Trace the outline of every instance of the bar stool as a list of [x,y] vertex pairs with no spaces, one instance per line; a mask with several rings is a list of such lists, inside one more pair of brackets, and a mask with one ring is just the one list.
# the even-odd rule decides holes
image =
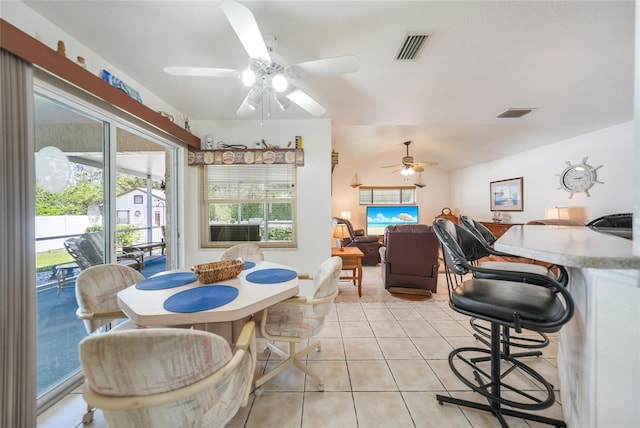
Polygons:
[[[476,239],[486,251],[486,254],[476,254],[476,258],[491,255],[511,258],[507,261],[489,261],[478,263],[477,259],[470,260],[473,265],[478,265],[484,268],[499,270],[509,270],[550,276],[565,286],[568,281],[568,275],[566,269],[562,266],[549,264],[545,266],[511,260],[512,258],[523,259],[516,256],[495,250],[492,246],[497,239],[484,225],[462,214],[459,218],[459,225],[463,230],[458,230],[458,242]],[[509,328],[503,328],[502,341],[503,352],[516,357],[536,357],[542,355],[541,349],[549,345],[549,340],[546,334],[539,332],[535,334],[513,335]],[[488,340],[491,334],[490,327],[484,322],[472,318],[469,323],[477,334],[476,338],[489,346]],[[511,347],[529,350],[511,354]],[[474,276],[481,279],[487,275],[477,271]],[[536,279],[529,279],[529,283]],[[496,274],[491,274],[494,279]],[[465,232],[471,233],[471,237]]]
[[[461,229],[447,219],[436,219],[432,225],[443,247],[443,254],[448,267],[456,274],[461,276],[468,273],[483,274],[484,278],[473,277],[449,288],[450,306],[454,311],[491,323],[490,349],[475,347],[464,347],[452,350],[449,356],[449,366],[458,379],[474,391],[486,398],[488,405],[439,394],[436,399],[441,403],[449,403],[490,412],[495,416],[503,427],[509,427],[504,416],[512,416],[564,428],[564,421],[522,411],[535,411],[550,407],[556,401],[553,387],[544,377],[521,361],[501,351],[501,329],[507,327],[519,333],[524,329],[545,333],[556,332],[571,319],[574,309],[573,300],[564,285],[549,276],[530,273],[504,270],[498,271],[475,266],[467,259],[467,254],[481,251],[481,244],[476,240],[465,242],[464,251],[458,242],[458,233]],[[539,390],[538,395],[521,390],[509,383],[509,375],[517,371],[530,380]],[[503,390],[514,394],[516,398],[508,399],[502,395]],[[471,367],[474,379],[470,379],[464,374]],[[484,367],[484,361],[489,361],[490,368]],[[504,371],[500,366],[503,361],[507,367]],[[487,358],[475,358],[484,354]]]

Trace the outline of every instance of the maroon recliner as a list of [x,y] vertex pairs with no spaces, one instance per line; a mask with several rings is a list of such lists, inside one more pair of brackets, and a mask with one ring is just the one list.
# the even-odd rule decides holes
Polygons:
[[381,246],[377,235],[365,235],[364,230],[360,229],[355,230],[349,220],[334,217],[333,220],[334,224],[345,224],[349,233],[349,237],[343,239],[342,246],[346,247],[353,246],[358,247],[362,252],[364,254],[362,262],[363,265],[377,265],[380,261],[380,257],[379,250]]
[[380,249],[381,259],[381,271],[384,288],[390,291],[413,294],[429,294],[428,291],[437,292],[437,285],[439,262],[439,241],[431,226],[419,224],[420,225],[398,225],[385,227],[384,246]]

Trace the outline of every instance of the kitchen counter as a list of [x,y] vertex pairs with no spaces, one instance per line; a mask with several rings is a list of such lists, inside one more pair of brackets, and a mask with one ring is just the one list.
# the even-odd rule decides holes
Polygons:
[[632,255],[632,241],[618,236],[597,232],[586,227],[525,225],[512,227],[494,244],[497,250],[524,257],[564,265],[569,273],[569,289],[575,304],[574,316],[559,332],[558,370],[564,419],[569,427],[640,427],[640,315],[640,257]]
[[640,257],[632,255],[632,241],[613,235],[595,231],[587,227],[573,226],[526,225],[528,226],[513,226],[496,242],[495,248],[500,251],[571,267],[579,267],[605,269],[640,269]]

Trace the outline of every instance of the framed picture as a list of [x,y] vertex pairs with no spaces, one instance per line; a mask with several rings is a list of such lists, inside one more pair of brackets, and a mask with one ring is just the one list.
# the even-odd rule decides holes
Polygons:
[[491,182],[490,183],[490,205],[491,211],[523,211],[523,177],[515,178]]

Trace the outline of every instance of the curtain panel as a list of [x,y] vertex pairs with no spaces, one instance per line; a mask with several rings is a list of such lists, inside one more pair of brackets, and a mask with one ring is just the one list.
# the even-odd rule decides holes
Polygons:
[[34,151],[35,147],[33,95],[33,70],[30,64],[3,50],[0,54],[0,237],[0,325],[0,427],[35,427],[37,399],[36,378],[37,374],[36,351],[36,310],[35,265]]

